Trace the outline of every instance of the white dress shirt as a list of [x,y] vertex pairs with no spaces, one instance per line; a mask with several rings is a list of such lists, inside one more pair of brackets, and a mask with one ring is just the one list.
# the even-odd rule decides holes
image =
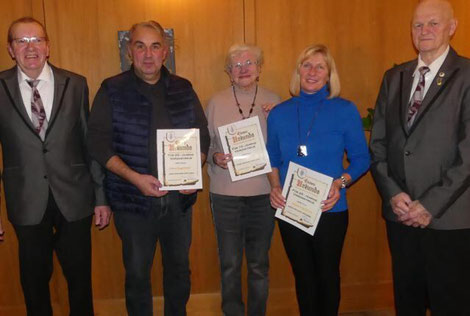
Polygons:
[[[46,115],[47,120],[49,121],[51,114],[53,104],[54,94],[54,78],[52,68],[46,62],[42,71],[36,80],[40,80],[37,86],[38,91],[41,97],[44,108]],[[27,113],[31,120],[32,117],[31,108],[31,101],[32,89],[27,81],[34,79],[29,78],[18,66],[18,79],[20,91],[25,108]]]
[[425,74],[425,85],[423,94],[423,98],[424,98],[430,86],[449,53],[450,48],[449,45],[442,55],[441,55],[429,65],[426,65],[420,55],[418,58],[418,63],[416,68],[413,74],[413,82],[411,92],[409,99],[409,102],[411,102],[411,99],[418,84],[419,78],[420,77],[419,68],[423,66],[426,66],[430,68],[430,71]]

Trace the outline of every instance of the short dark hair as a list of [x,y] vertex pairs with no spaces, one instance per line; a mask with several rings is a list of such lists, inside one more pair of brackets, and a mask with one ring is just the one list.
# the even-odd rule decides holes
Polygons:
[[13,36],[12,31],[13,33],[13,28],[16,24],[25,23],[35,23],[39,25],[42,29],[45,35],[46,40],[48,41],[49,39],[46,29],[42,23],[36,19],[32,17],[26,16],[27,17],[22,17],[16,20],[11,23],[8,29],[8,33],[7,42],[10,43],[13,41]]

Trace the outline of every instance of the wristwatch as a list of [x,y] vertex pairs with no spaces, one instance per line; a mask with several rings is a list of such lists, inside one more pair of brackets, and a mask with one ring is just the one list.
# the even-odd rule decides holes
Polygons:
[[341,182],[341,189],[347,188],[346,187],[348,183],[347,179],[342,175],[340,178]]

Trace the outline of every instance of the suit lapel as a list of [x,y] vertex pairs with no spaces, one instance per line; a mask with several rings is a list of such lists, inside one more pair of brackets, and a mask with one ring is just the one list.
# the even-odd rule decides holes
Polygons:
[[412,63],[405,69],[400,73],[401,78],[400,79],[400,118],[403,130],[408,135],[407,118],[408,114],[409,102],[411,91],[413,80],[413,74],[415,69],[417,65],[417,60]]
[[420,108],[418,112],[414,122],[409,132],[411,133],[416,127],[426,114],[429,110],[435,103],[435,101],[438,97],[445,89],[452,80],[452,79],[458,71],[458,69],[455,65],[454,60],[457,55],[455,51],[451,48],[444,62],[434,78],[424,98]]
[[27,113],[22,97],[19,87],[18,79],[17,66],[11,69],[9,74],[6,78],[1,80],[3,86],[9,99],[11,104],[23,120],[26,125],[32,130],[35,135],[40,136],[36,132],[31,120]]
[[61,108],[63,103],[64,96],[68,86],[69,78],[64,72],[54,66],[50,65],[52,69],[54,78],[54,95],[52,108],[47,131],[46,132],[46,136],[53,127],[54,123]]

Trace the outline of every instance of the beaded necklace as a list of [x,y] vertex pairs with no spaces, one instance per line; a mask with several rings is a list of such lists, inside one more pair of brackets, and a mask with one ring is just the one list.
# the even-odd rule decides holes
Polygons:
[[234,98],[240,114],[242,117],[242,119],[246,119],[250,117],[252,113],[254,108],[258,90],[258,85],[256,85],[256,86],[254,97],[251,106],[250,110],[247,117],[245,117],[245,116],[242,109],[241,110],[240,104],[237,97],[235,90],[235,86],[233,84],[232,86]]

